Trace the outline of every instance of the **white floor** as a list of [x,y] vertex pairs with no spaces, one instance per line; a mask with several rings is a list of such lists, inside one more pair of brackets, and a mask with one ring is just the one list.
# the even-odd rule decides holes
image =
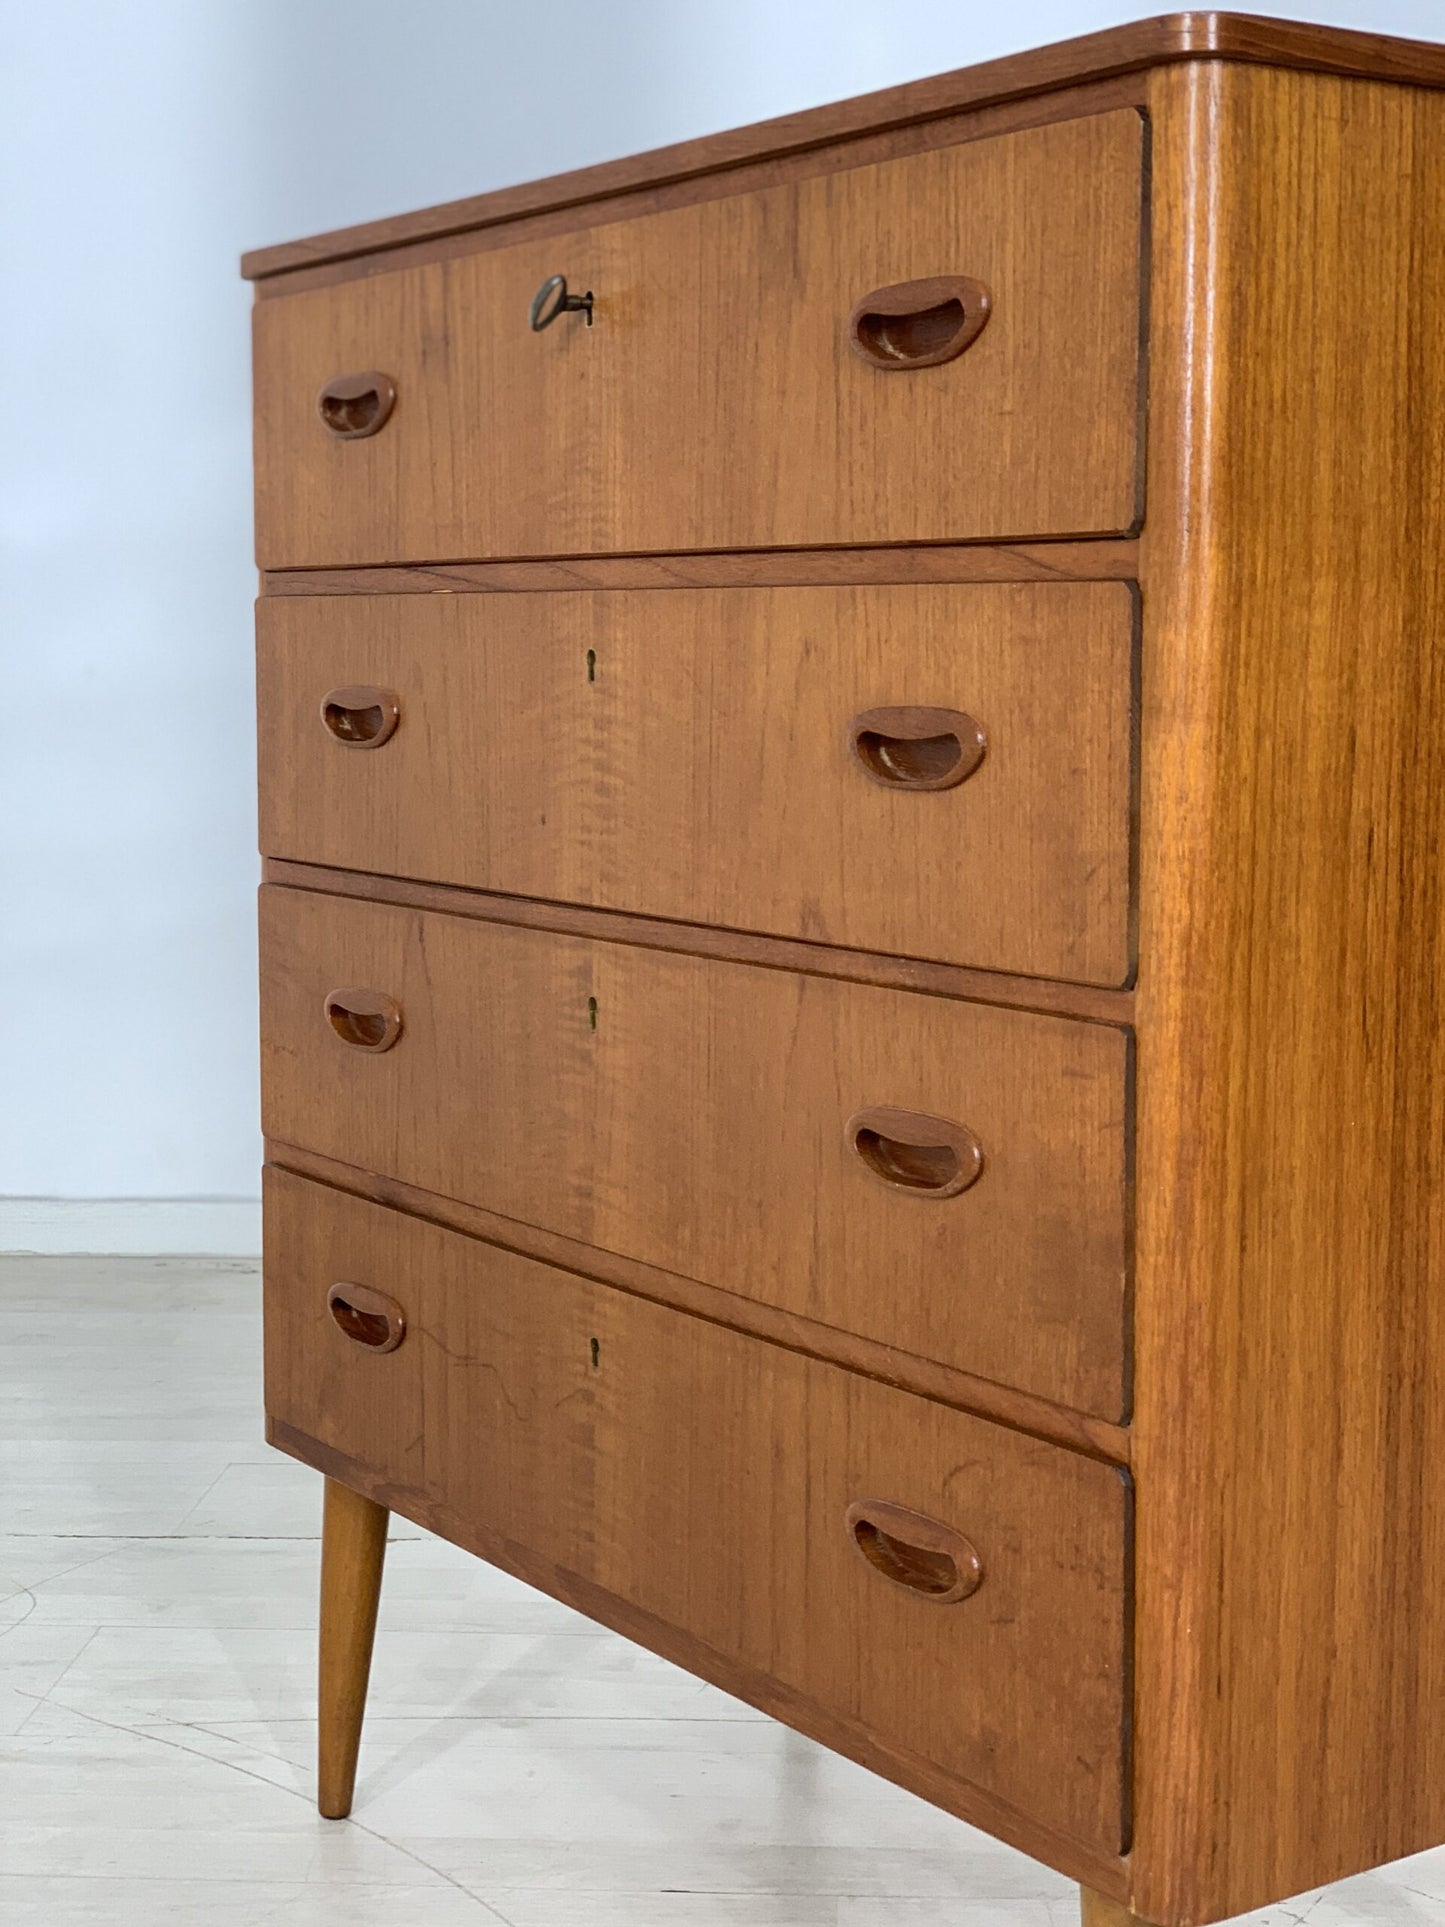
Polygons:
[[[390,1548],[355,1817],[325,1823],[311,1805],[312,1679],[320,1479],[260,1443],[256,1268],[196,1259],[0,1258],[0,1920],[8,1927],[450,1927],[495,1921],[517,1927],[1073,1927],[1076,1894],[1066,1882],[408,1525]],[[1445,1849],[1253,1917],[1263,1924],[1445,1923]]]

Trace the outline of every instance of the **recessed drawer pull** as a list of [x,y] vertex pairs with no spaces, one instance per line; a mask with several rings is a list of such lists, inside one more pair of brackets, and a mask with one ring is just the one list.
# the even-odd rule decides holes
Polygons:
[[920,1198],[943,1199],[956,1195],[974,1184],[982,1173],[984,1159],[981,1144],[967,1126],[942,1118],[884,1106],[872,1106],[857,1112],[846,1125],[847,1140],[868,1171],[891,1189]]
[[395,1351],[402,1343],[407,1329],[405,1312],[400,1304],[388,1295],[367,1286],[351,1283],[335,1283],[327,1294],[327,1304],[334,1321],[347,1339],[376,1353]]
[[403,1019],[400,1005],[386,994],[365,988],[346,988],[332,991],[325,1000],[325,1015],[336,1036],[351,1048],[377,1054],[390,1049],[401,1035]]
[[349,748],[375,749],[387,742],[395,732],[400,720],[399,697],[392,691],[371,685],[352,685],[331,690],[321,699],[320,714],[323,725],[334,740]]
[[957,1603],[977,1591],[985,1576],[978,1553],[962,1532],[909,1508],[882,1500],[854,1502],[846,1512],[846,1524],[855,1544],[872,1567],[891,1582],[935,1603]]
[[977,339],[989,319],[992,297],[981,282],[965,277],[947,275],[890,285],[872,291],[856,304],[848,324],[848,340],[855,353],[874,367],[886,370],[905,370],[934,366],[957,357]]
[[361,439],[377,433],[390,417],[396,401],[396,389],[392,378],[378,370],[333,377],[320,391],[317,401],[319,415],[327,430],[339,439]]
[[533,332],[541,332],[551,325],[562,313],[581,312],[585,314],[587,327],[593,325],[594,296],[591,290],[582,295],[569,294],[565,275],[554,274],[543,283],[532,300],[529,319]]
[[934,792],[956,786],[974,773],[984,759],[987,743],[982,726],[967,713],[943,708],[900,706],[870,709],[855,716],[849,727],[850,747],[867,775],[882,786]]

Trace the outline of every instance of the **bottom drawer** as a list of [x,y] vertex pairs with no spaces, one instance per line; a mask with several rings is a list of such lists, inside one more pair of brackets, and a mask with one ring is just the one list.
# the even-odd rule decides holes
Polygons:
[[724,1674],[777,1682],[783,1693],[752,1695],[785,1718],[801,1701],[929,1786],[940,1773],[998,1799],[1033,1821],[1113,1854],[1124,1847],[1129,1491],[1119,1470],[830,1365],[272,1169],[266,1177],[266,1402],[271,1419],[363,1468],[376,1495],[465,1540],[499,1539],[624,1601],[721,1656]]

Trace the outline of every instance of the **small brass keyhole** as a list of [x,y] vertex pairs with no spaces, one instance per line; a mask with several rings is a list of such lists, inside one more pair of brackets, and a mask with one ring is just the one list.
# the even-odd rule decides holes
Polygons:
[[596,682],[596,665],[597,655],[595,649],[589,649],[586,654],[587,678],[589,684]]
[[597,1337],[593,1336],[590,1340],[590,1359],[592,1370],[600,1369],[600,1343]]
[[589,1027],[593,1031],[597,1030],[598,1007],[598,999],[594,996],[590,996],[587,1003]]

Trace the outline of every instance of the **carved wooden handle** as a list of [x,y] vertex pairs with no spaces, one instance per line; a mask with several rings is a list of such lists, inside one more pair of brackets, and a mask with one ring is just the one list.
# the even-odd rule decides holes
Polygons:
[[973,774],[984,758],[987,742],[982,726],[965,712],[942,708],[901,706],[874,708],[856,715],[849,726],[849,745],[865,773],[882,786],[933,792],[954,787]]
[[849,346],[870,365],[885,370],[919,369],[954,359],[975,341],[988,321],[991,308],[990,292],[979,282],[967,277],[942,276],[889,285],[872,291],[856,304],[848,323]]
[[336,1035],[351,1048],[376,1054],[390,1049],[401,1035],[403,1020],[400,1005],[386,994],[367,988],[335,989],[326,997],[324,1007],[326,1018]]
[[334,740],[348,748],[375,749],[388,742],[400,722],[400,702],[394,691],[371,685],[349,685],[330,690],[322,699],[319,712],[323,725]]
[[391,377],[378,370],[336,376],[322,387],[317,399],[318,413],[327,430],[339,439],[361,439],[377,433],[390,417],[396,401],[396,387]]
[[328,1290],[327,1303],[333,1319],[347,1339],[376,1353],[388,1353],[398,1348],[405,1337],[407,1328],[405,1312],[398,1302],[386,1294],[367,1286],[353,1283],[336,1283]]
[[977,1181],[983,1170],[984,1156],[980,1142],[967,1126],[945,1119],[891,1107],[871,1106],[857,1112],[846,1126],[847,1141],[868,1171],[891,1189],[920,1198],[945,1199],[964,1191]]
[[966,1537],[955,1529],[902,1505],[878,1499],[850,1504],[846,1514],[847,1527],[858,1548],[870,1565],[893,1583],[937,1604],[961,1602],[979,1589],[984,1577],[980,1556]]

